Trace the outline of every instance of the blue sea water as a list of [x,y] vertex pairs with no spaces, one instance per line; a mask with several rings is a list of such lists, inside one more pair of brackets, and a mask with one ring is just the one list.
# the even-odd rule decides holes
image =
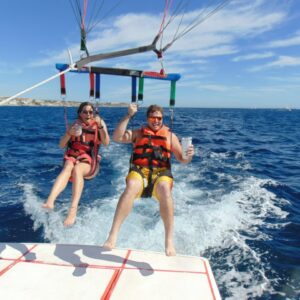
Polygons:
[[[192,136],[196,154],[191,164],[182,166],[173,159],[173,172],[175,179],[173,194],[175,206],[175,242],[178,254],[203,256],[209,259],[223,299],[300,299],[300,161],[300,111],[275,110],[176,108],[173,129],[178,136]],[[65,229],[62,224],[70,204],[71,186],[67,188],[58,199],[54,212],[47,213],[40,207],[48,195],[55,179],[61,169],[63,152],[58,147],[59,138],[64,133],[65,125],[62,108],[46,107],[0,107],[0,184],[0,242],[45,242],[101,245],[105,240],[109,231],[118,198],[125,186],[124,179],[127,173],[131,146],[112,143],[108,148],[101,148],[102,161],[100,175],[93,180],[86,182],[76,223],[71,229]],[[157,202],[152,199],[144,199],[136,202],[134,209],[123,225],[119,235],[118,246],[126,248],[139,248],[156,251],[164,251],[164,230],[158,211]],[[111,134],[118,121],[126,113],[126,108],[100,108]],[[130,126],[134,128],[143,124],[144,108],[134,119]],[[71,107],[68,111],[70,123],[75,116],[76,109]],[[171,125],[167,116],[166,123]]]

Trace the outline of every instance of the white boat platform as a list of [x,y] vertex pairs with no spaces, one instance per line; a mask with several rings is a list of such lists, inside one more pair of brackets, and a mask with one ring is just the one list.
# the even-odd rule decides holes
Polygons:
[[216,300],[221,299],[214,277],[207,259],[200,257],[178,255],[173,257],[168,257],[163,253],[137,250],[117,249],[106,251],[100,246],[78,245],[13,243],[0,243],[0,299],[14,300],[18,299],[29,300],[59,300],[63,299],[82,300],[106,300],[111,299],[133,300],[137,299],[150,300],[168,300],[187,299]]

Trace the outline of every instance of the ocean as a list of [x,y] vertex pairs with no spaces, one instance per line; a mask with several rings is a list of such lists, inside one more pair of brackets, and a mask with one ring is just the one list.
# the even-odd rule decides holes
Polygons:
[[[175,108],[173,130],[180,137],[192,135],[196,153],[191,164],[182,165],[173,160],[172,170],[175,180],[173,191],[175,207],[175,242],[177,253],[186,255],[203,256],[209,259],[223,299],[300,299],[300,161],[300,110],[258,109],[223,109]],[[61,170],[63,152],[57,145],[65,129],[63,108],[51,107],[0,107],[0,163],[0,242],[36,242],[102,245],[108,234],[118,199],[125,186],[125,179],[128,169],[131,146],[113,143],[100,149],[102,157],[100,174],[93,181],[86,181],[75,226],[65,229],[62,224],[70,203],[71,185],[59,197],[54,211],[48,214],[40,205],[46,200],[55,179]],[[132,212],[121,228],[117,246],[124,248],[132,248],[164,252],[164,230],[156,201],[150,198],[136,201]],[[101,108],[100,112],[107,124],[111,135],[117,123],[126,112],[126,108]],[[145,119],[145,108],[141,108],[130,124],[130,128],[140,127]],[[76,115],[76,108],[68,108],[68,121],[73,121]],[[165,123],[170,126],[169,110],[165,109]]]

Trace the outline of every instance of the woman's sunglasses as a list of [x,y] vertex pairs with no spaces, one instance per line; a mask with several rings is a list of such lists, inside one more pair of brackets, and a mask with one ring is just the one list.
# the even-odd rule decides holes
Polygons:
[[93,110],[87,111],[89,110],[83,110],[82,113],[85,114],[92,114],[95,112]]

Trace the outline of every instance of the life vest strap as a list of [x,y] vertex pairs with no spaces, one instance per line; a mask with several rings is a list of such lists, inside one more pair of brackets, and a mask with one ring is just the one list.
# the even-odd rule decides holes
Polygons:
[[171,153],[171,150],[168,149],[163,146],[157,146],[145,144],[146,145],[138,145],[134,147],[134,151],[136,149],[144,149],[145,152],[146,152],[145,150],[149,149],[152,150],[162,150],[164,152]]
[[159,136],[150,134],[143,134],[142,138],[147,138],[157,140],[167,140],[167,137],[163,136]]
[[164,156],[158,157],[160,156],[155,156],[154,152],[147,152],[149,153],[145,153],[139,154],[133,153],[132,158],[132,162],[138,165],[137,160],[141,160],[145,159],[147,162],[145,165],[150,168],[157,167],[163,167],[170,168],[170,160],[168,157]]
[[83,133],[94,134],[95,134],[95,130],[93,129],[82,128]]

